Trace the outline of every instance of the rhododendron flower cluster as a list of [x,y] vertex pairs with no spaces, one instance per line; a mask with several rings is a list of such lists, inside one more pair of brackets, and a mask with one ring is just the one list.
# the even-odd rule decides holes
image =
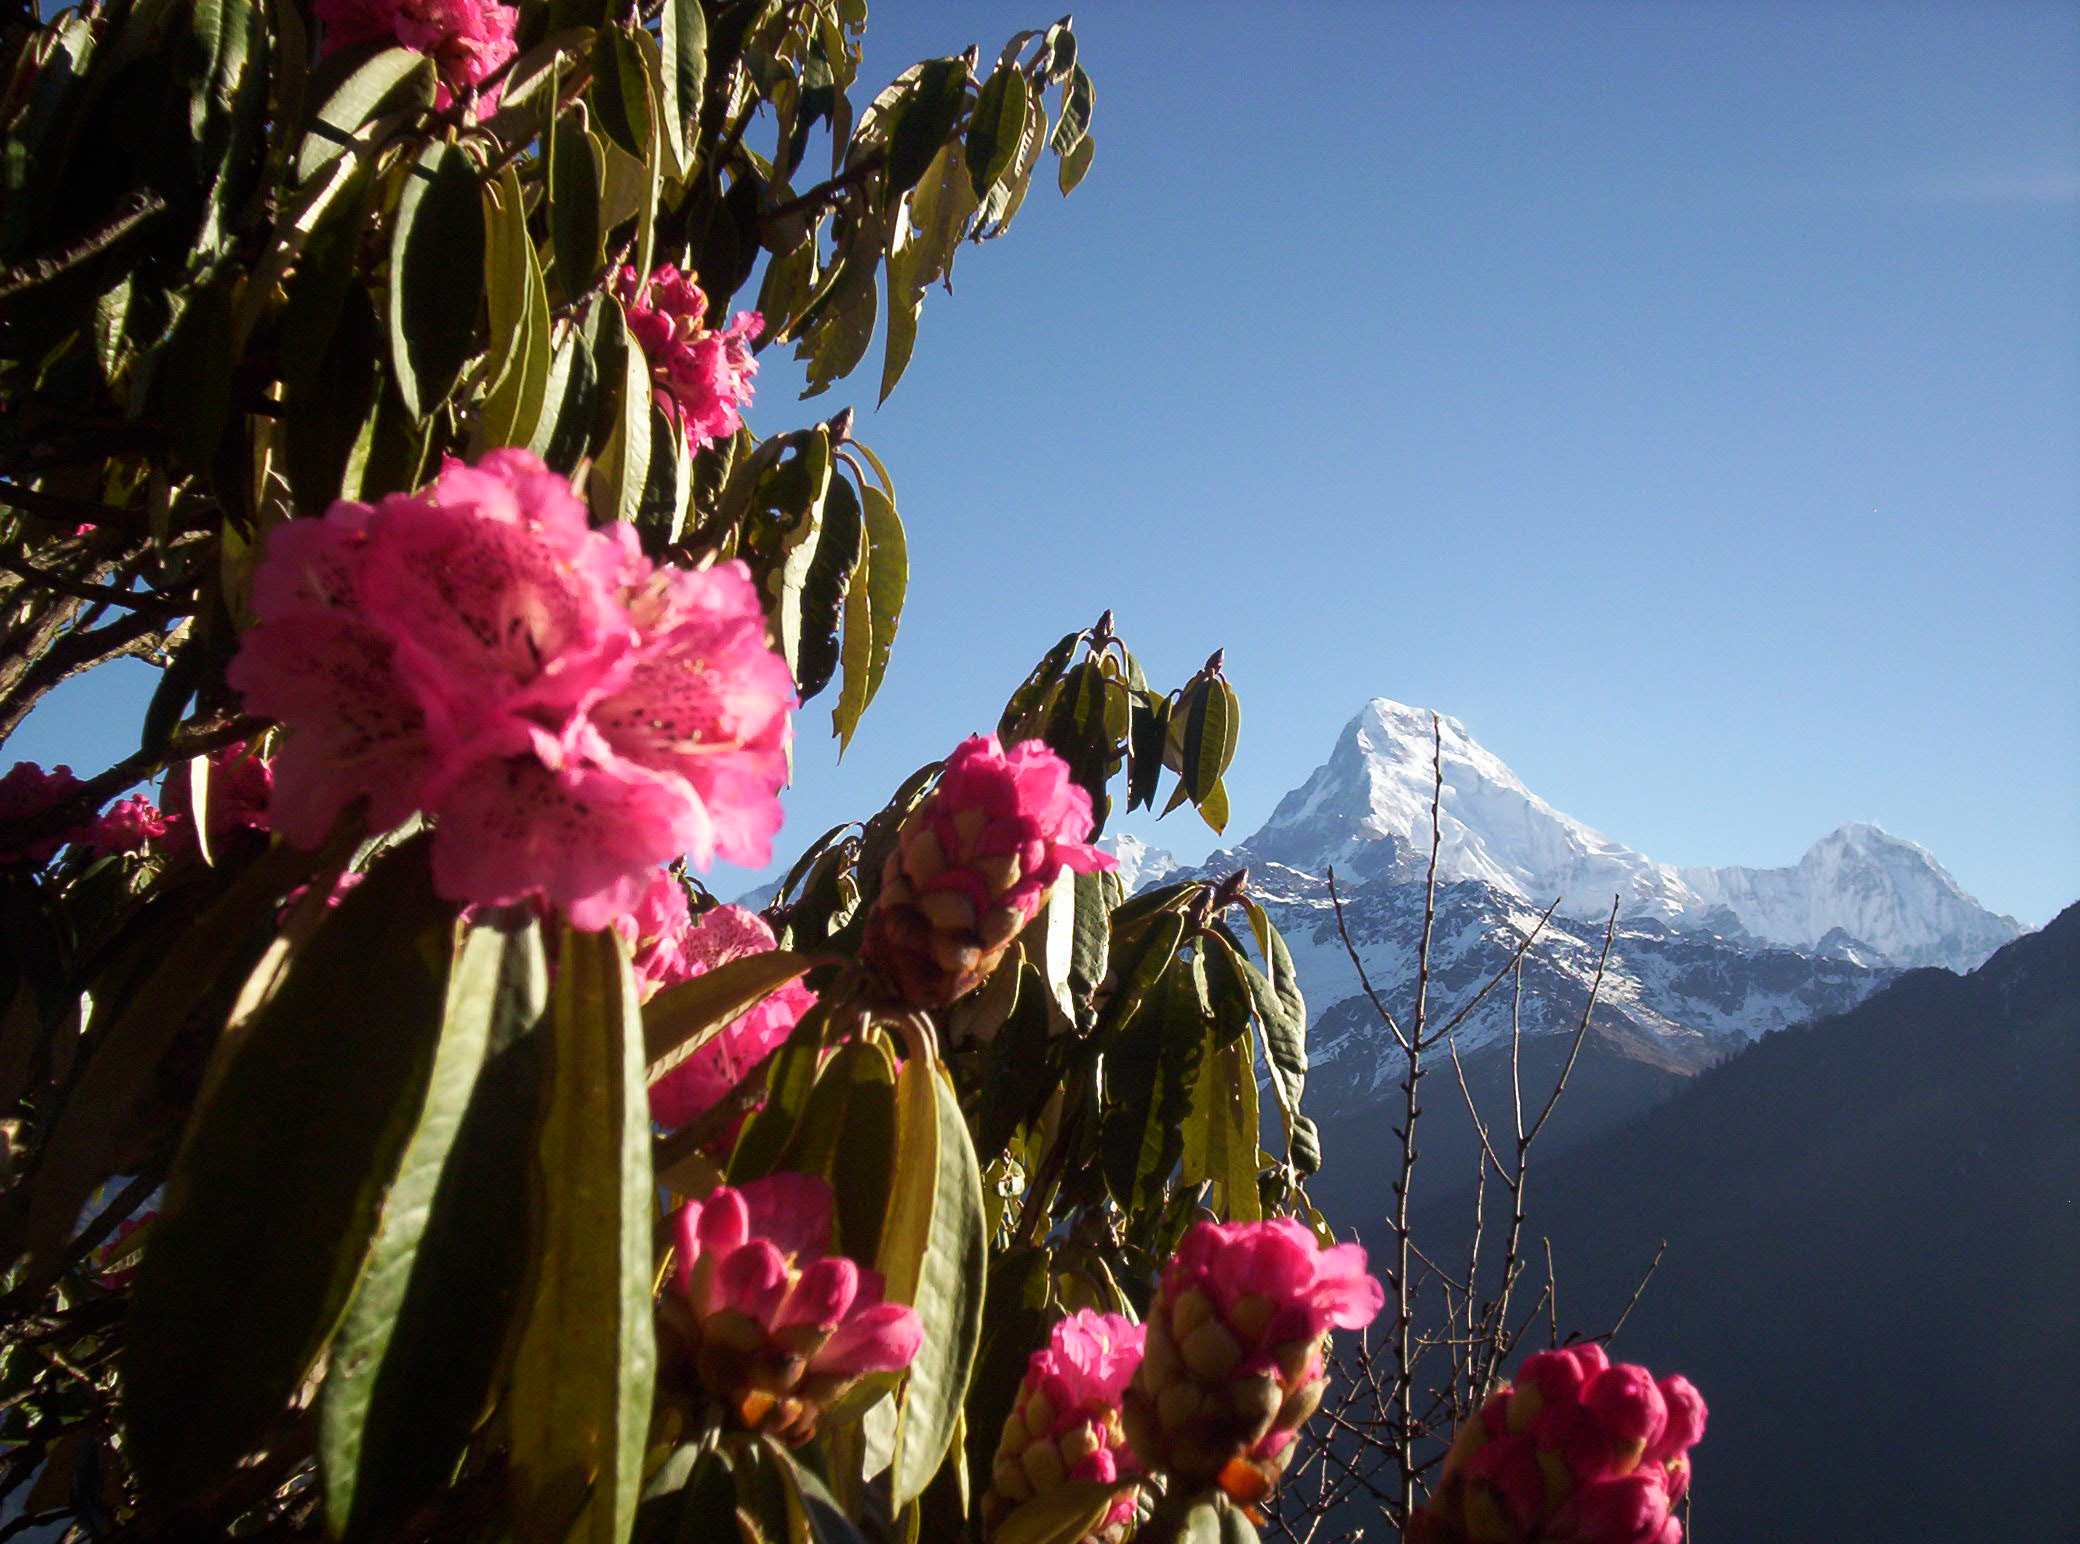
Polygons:
[[[494,0],[314,0],[314,12],[325,28],[325,53],[364,43],[394,44],[433,58],[437,72],[436,107],[446,109],[457,92],[483,83],[516,52],[517,8]],[[501,91],[495,86],[483,92],[480,111],[495,107]]]
[[[1081,1310],[1055,1324],[1047,1347],[1033,1352],[994,1457],[984,1519],[992,1532],[1018,1504],[1076,1481],[1110,1483],[1140,1471],[1126,1440],[1120,1416],[1121,1397],[1142,1357],[1146,1329],[1121,1316]],[[1110,1544],[1124,1536],[1136,1513],[1137,1489],[1127,1488],[1116,1497],[1101,1526],[1086,1538]]]
[[[82,784],[68,766],[60,765],[47,772],[38,764],[25,761],[16,763],[0,781],[0,820],[12,820],[40,814],[72,795]],[[79,839],[84,830],[76,829],[51,835],[0,853],[0,864],[23,863],[40,864],[48,861],[67,842]]]
[[881,974],[890,993],[907,1007],[928,1008],[948,1005],[974,988],[993,970],[1013,938],[1035,916],[1063,868],[1089,872],[1117,867],[1116,859],[1086,844],[1092,828],[1091,795],[1072,780],[1066,763],[1041,741],[1027,741],[1006,752],[994,736],[974,736],[954,751],[935,790],[906,820],[882,872],[880,892],[865,934],[862,957]]
[[[786,984],[732,1022],[649,1088],[652,1117],[667,1127],[683,1126],[708,1111],[771,1051],[779,1046],[817,997],[798,981]],[[723,905],[707,911],[678,934],[673,955],[659,980],[664,984],[696,976],[727,962],[776,948],[776,936],[760,916],[736,905]]]
[[693,1317],[693,1368],[703,1388],[721,1401],[735,1423],[792,1445],[812,1437],[823,1407],[864,1374],[906,1369],[922,1343],[922,1325],[912,1307],[884,1302],[881,1278],[847,1257],[827,1252],[834,1204],[829,1186],[817,1177],[781,1172],[734,1188],[724,1186],[680,1211],[677,1229],[677,1281]]
[[112,805],[99,816],[82,840],[98,857],[138,851],[167,833],[171,825],[169,818],[143,795],[132,795]]
[[760,313],[740,312],[719,332],[706,327],[707,298],[693,277],[666,263],[644,279],[633,266],[620,269],[615,292],[623,304],[629,329],[642,349],[654,383],[653,397],[660,410],[681,426],[690,450],[735,434],[741,423],[741,409],[753,399],[752,379],[759,367],[751,347],[764,327]]
[[434,882],[449,899],[502,906],[539,894],[583,928],[600,929],[641,902],[658,864],[682,853],[703,868],[718,857],[755,867],[767,862],[778,825],[793,696],[788,667],[768,645],[756,588],[741,562],[695,572],[650,563],[625,524],[594,531],[567,481],[525,450],[498,449],[471,466],[452,460],[428,488],[372,505],[348,501],[274,529],[252,583],[257,618],[228,674],[253,712],[277,718],[289,731],[274,762],[273,820],[287,841],[313,847],[358,800],[369,829],[384,830],[418,810],[434,817]]
[[1600,1346],[1590,1344],[1534,1354],[1525,1361],[1514,1384],[1499,1389],[1457,1433],[1435,1493],[1409,1520],[1408,1544],[1679,1544],[1683,1528],[1672,1512],[1690,1483],[1688,1451],[1703,1434],[1707,1410],[1697,1390],[1678,1374],[1656,1380],[1643,1366],[1610,1363]]
[[1217,1484],[1238,1502],[1253,1503],[1267,1494],[1283,1470],[1299,1428],[1318,1407],[1326,1381],[1322,1356],[1330,1327],[1361,1328],[1373,1321],[1384,1301],[1383,1288],[1367,1271],[1364,1250],[1354,1243],[1321,1248],[1309,1228],[1289,1218],[1252,1223],[1196,1223],[1165,1270],[1149,1320],[1144,1358],[1125,1394],[1123,1415],[1128,1438],[1144,1463],[1197,1489]]

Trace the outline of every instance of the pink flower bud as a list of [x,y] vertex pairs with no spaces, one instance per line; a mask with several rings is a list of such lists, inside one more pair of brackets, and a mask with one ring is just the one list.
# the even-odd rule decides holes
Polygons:
[[1294,1436],[1319,1403],[1326,1382],[1321,1353],[1331,1327],[1358,1328],[1371,1322],[1385,1301],[1380,1283],[1366,1272],[1364,1251],[1355,1243],[1320,1248],[1311,1230],[1290,1218],[1255,1223],[1195,1223],[1166,1269],[1150,1316],[1144,1357],[1124,1398],[1124,1421],[1135,1451],[1148,1466],[1193,1487],[1218,1483],[1236,1500],[1252,1505],[1266,1495],[1283,1471]]
[[1693,1385],[1677,1375],[1656,1381],[1637,1364],[1610,1364],[1599,1346],[1579,1346],[1527,1357],[1514,1387],[1504,1387],[1457,1433],[1432,1495],[1410,1519],[1405,1538],[1417,1544],[1679,1544],[1682,1527],[1671,1511],[1689,1483],[1688,1449],[1703,1435],[1705,1408]]
[[[1005,1422],[993,1463],[990,1488],[984,1504],[985,1532],[992,1535],[1017,1506],[1063,1484],[1080,1481],[1112,1482],[1140,1471],[1123,1431],[1120,1407],[1123,1393],[1141,1359],[1146,1330],[1121,1316],[1082,1310],[1055,1324],[1047,1347],[1032,1354],[1012,1411]],[[1101,1525],[1086,1539],[1110,1544],[1122,1537],[1135,1516],[1137,1490],[1129,1488],[1116,1497]]]
[[726,1186],[683,1208],[678,1219],[677,1283],[693,1320],[692,1367],[701,1385],[724,1403],[735,1423],[796,1445],[813,1435],[822,1408],[865,1373],[907,1368],[922,1341],[922,1325],[911,1307],[883,1302],[881,1278],[848,1258],[827,1253],[833,1200],[827,1183],[815,1177],[782,1173],[733,1188]]
[[907,819],[883,868],[881,888],[863,940],[863,958],[879,973],[888,996],[905,1007],[946,1007],[973,989],[991,973],[1014,937],[1038,911],[1063,869],[1090,872],[1116,867],[1116,860],[1086,844],[1092,827],[1091,796],[1070,779],[1068,765],[1041,741],[1027,741],[1006,752],[993,736],[974,736],[955,750],[932,794]]

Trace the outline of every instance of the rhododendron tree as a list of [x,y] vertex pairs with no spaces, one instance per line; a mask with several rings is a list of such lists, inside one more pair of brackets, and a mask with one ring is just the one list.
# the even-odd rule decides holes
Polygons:
[[[803,847],[784,829],[792,743],[820,698],[840,748],[862,730],[898,641],[910,570],[893,477],[842,407],[817,423],[760,392],[763,351],[791,348],[813,397],[851,380],[880,336],[874,398],[897,387],[917,342],[923,298],[965,244],[1005,234],[1045,176],[1070,193],[1093,164],[1093,91],[1068,20],[915,66],[866,91],[857,0],[216,0],[103,0],[0,23],[0,613],[0,739],[65,681],[123,658],[157,672],[123,759],[85,775],[23,763],[0,782],[0,1497],[26,1496],[38,1522],[99,1536],[617,1544],[731,1532],[772,1540],[1248,1538],[1329,1375],[1324,1338],[1372,1317],[1378,1287],[1308,1201],[1320,1143],[1305,1110],[1307,1014],[1288,949],[1240,873],[1127,893],[1095,841],[1118,809],[1185,809],[1222,830],[1241,714],[1218,653],[1180,685],[1155,685],[1106,616],[1069,632],[875,810]],[[1568,1504],[1600,1519],[1645,1483],[1681,1494],[1685,1395],[1662,1383],[1663,1426],[1634,1420],[1645,1393],[1596,1385],[1577,1403],[1619,1443]],[[779,851],[793,858],[776,889],[727,905]]]

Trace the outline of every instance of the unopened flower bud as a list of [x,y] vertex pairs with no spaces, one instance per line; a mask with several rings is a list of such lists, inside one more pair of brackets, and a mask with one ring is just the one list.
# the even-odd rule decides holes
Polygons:
[[994,737],[976,736],[963,743],[949,760],[935,790],[905,821],[881,874],[881,891],[867,925],[862,952],[889,998],[907,1008],[947,1007],[989,976],[1013,938],[1038,911],[1063,868],[1086,872],[1116,867],[1116,860],[1086,844],[1092,825],[1091,796],[1070,779],[1068,765],[1041,741],[1027,741],[1006,752]]
[[1282,1472],[1299,1428],[1318,1406],[1325,1381],[1321,1352],[1330,1327],[1359,1328],[1373,1320],[1385,1298],[1379,1283],[1365,1272],[1365,1253],[1353,1243],[1322,1249],[1308,1228],[1288,1218],[1258,1223],[1199,1223],[1189,1232],[1166,1270],[1150,1318],[1147,1355],[1125,1395],[1124,1419],[1136,1452],[1146,1464],[1191,1490],[1217,1485],[1238,1501],[1254,1504],[1268,1494]]
[[1455,1436],[1435,1491],[1408,1521],[1406,1544],[1680,1544],[1681,1524],[1671,1513],[1689,1483],[1688,1449],[1703,1435],[1705,1404],[1687,1379],[1671,1376],[1657,1382],[1639,1365],[1609,1363],[1600,1347],[1582,1346],[1536,1354],[1524,1363],[1514,1386],[1497,1391]]
[[[1112,1483],[1140,1472],[1121,1425],[1121,1394],[1143,1356],[1144,1328],[1121,1317],[1082,1310],[1055,1325],[1048,1347],[1033,1353],[1013,1408],[1005,1422],[991,1469],[991,1487],[984,1501],[985,1531],[991,1537],[1018,1506],[1071,1482]],[[1088,1544],[1117,1544],[1135,1517],[1136,1490],[1129,1486],[1116,1497],[1098,1528],[1084,1537]]]
[[909,1306],[882,1302],[880,1278],[846,1257],[827,1254],[833,1200],[828,1185],[819,1178],[782,1172],[734,1189],[726,1186],[682,1209],[678,1221],[678,1284],[694,1319],[693,1363],[698,1381],[724,1404],[737,1424],[793,1445],[812,1437],[823,1406],[868,1372],[907,1368],[922,1341],[922,1324]]

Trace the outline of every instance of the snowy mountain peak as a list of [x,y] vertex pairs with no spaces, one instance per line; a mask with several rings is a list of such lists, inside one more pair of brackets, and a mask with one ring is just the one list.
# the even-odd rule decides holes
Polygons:
[[1541,906],[1559,897],[1568,915],[1602,915],[1617,895],[1624,915],[1675,919],[1692,899],[1670,871],[1549,805],[1530,791],[1505,763],[1474,740],[1459,721],[1404,704],[1377,697],[1346,726],[1328,762],[1278,806],[1268,824],[1244,845],[1249,854],[1316,871],[1333,862],[1372,876],[1391,866],[1414,878],[1427,868],[1433,795],[1439,802],[1439,875],[1449,879],[1476,879]]
[[1134,835],[1122,832],[1108,835],[1100,839],[1096,845],[1119,861],[1118,874],[1130,895],[1146,884],[1159,881],[1180,867],[1175,857],[1167,850],[1152,847]]
[[1473,879],[1540,908],[1558,898],[1563,916],[1601,918],[1617,898],[1620,915],[1810,951],[1824,948],[1899,965],[1937,964],[1967,970],[2022,931],[2017,923],[1981,908],[1925,850],[1868,822],[1848,823],[1822,838],[1792,868],[1680,868],[1655,861],[1555,809],[1531,791],[1504,762],[1473,739],[1459,720],[1385,698],[1374,698],[1345,726],[1327,762],[1281,801],[1270,819],[1235,855],[1244,862],[1272,861],[1316,875],[1331,864],[1360,878],[1422,878],[1430,858],[1432,793],[1439,793],[1438,872],[1443,880]]

